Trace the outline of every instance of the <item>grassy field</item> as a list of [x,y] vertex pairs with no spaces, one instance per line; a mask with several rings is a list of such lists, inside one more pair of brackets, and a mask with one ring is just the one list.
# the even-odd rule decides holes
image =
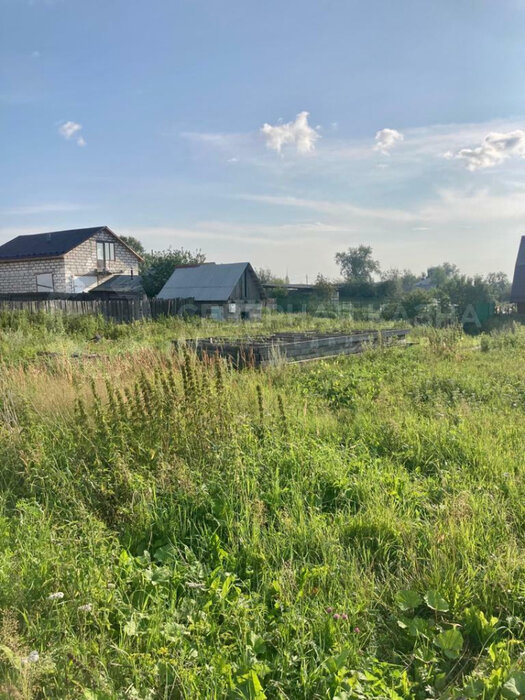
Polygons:
[[[267,334],[283,331],[317,330],[323,332],[335,330],[351,330],[363,328],[387,328],[396,326],[395,322],[377,321],[356,321],[344,315],[334,319],[318,317],[305,314],[280,314],[275,312],[266,314],[260,322],[239,323],[225,323],[197,318],[186,320],[176,317],[168,317],[155,322],[140,322],[120,325],[106,322],[99,316],[64,316],[57,314],[15,312],[0,310],[0,359],[5,365],[19,364],[33,361],[44,353],[53,353],[65,356],[97,353],[101,358],[150,349],[168,352],[174,339],[220,336],[240,337]],[[98,335],[101,339],[95,345],[91,339]]]
[[[524,329],[469,339],[455,330],[414,332],[414,345],[405,349],[378,349],[353,357],[259,371],[231,371],[222,361],[198,362],[193,356],[174,355],[169,342],[173,337],[234,333],[231,327],[173,322],[114,327],[92,320],[0,316],[0,348],[3,364],[0,380],[0,698],[163,698],[525,698],[525,523],[524,438],[525,416]],[[287,327],[351,327],[351,322],[291,318]],[[284,321],[274,318],[244,332],[276,330]],[[95,345],[88,339],[98,331],[105,337]],[[71,353],[94,353],[99,357],[74,358]]]

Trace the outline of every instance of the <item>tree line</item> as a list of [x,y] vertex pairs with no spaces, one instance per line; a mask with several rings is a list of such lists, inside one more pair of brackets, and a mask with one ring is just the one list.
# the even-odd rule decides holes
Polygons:
[[[349,300],[380,303],[387,304],[402,304],[409,317],[426,304],[439,304],[441,308],[452,306],[462,308],[469,304],[486,303],[498,303],[509,301],[510,283],[506,274],[502,272],[471,276],[463,274],[456,265],[446,262],[428,268],[423,274],[417,275],[407,269],[401,270],[394,268],[383,271],[370,246],[360,245],[335,254],[335,260],[339,267],[341,276],[340,280],[331,280],[320,274],[316,278],[313,298],[308,299],[310,303],[326,302],[334,298],[334,292],[337,287],[340,300]],[[149,297],[156,296],[176,268],[181,265],[201,264],[206,261],[206,255],[199,250],[193,252],[182,248],[147,252],[141,241],[131,236],[121,236],[122,240],[144,258],[139,267],[143,285]],[[262,282],[277,285],[272,295],[282,298],[288,295],[285,285],[288,280],[276,277],[269,269],[258,269],[258,275]]]
[[411,319],[417,318],[425,308],[433,307],[443,313],[454,313],[461,315],[469,305],[490,304],[500,304],[509,300],[511,286],[507,274],[500,272],[471,276],[463,274],[457,266],[448,262],[429,267],[424,273],[417,275],[410,270],[393,268],[383,271],[370,246],[360,245],[335,254],[335,260],[339,267],[341,277],[337,280],[329,280],[319,273],[314,286],[314,294],[309,294],[308,299],[299,293],[286,292],[283,281],[272,276],[269,270],[262,270],[264,280],[278,286],[272,293],[286,307],[291,308],[293,301],[298,306],[306,302],[308,307],[330,302],[336,289],[340,301],[364,302],[381,305],[382,313],[386,318],[393,317],[401,311],[404,316]]

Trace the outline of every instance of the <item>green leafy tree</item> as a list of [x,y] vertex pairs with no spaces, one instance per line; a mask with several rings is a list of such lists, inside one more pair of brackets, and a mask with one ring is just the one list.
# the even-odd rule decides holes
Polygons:
[[134,251],[143,257],[146,251],[144,246],[140,240],[133,236],[119,236],[120,239]]
[[150,253],[145,253],[143,262],[140,267],[140,271],[144,288],[148,296],[152,297],[158,294],[173,272],[175,268],[184,265],[193,265],[205,263],[206,257],[201,251],[192,252],[184,249],[170,249],[162,251],[154,251]]
[[450,301],[457,309],[459,314],[462,314],[468,305],[474,305],[478,303],[490,302],[494,300],[490,287],[481,276],[470,277],[463,275],[458,275],[448,280],[441,288],[442,292],[447,295]]
[[[410,291],[419,278],[408,269],[400,270],[396,268],[392,268],[381,274],[381,282],[386,283],[386,289],[404,292]],[[394,296],[394,294],[385,294],[385,296]]]
[[432,304],[434,298],[432,294],[426,290],[416,289],[403,296],[402,303],[405,312],[408,319],[413,320],[425,315],[430,304]]
[[288,280],[281,278],[277,276],[268,268],[259,268],[256,272],[259,279],[262,284],[268,284],[283,285],[288,283]]
[[350,247],[345,251],[336,253],[335,260],[339,266],[342,274],[346,281],[351,282],[372,282],[374,274],[379,274],[380,270],[379,262],[373,259],[372,254],[372,248],[369,246],[361,245],[357,247]]
[[315,296],[320,300],[326,301],[330,301],[333,299],[335,292],[335,285],[329,281],[326,277],[319,273],[317,276],[315,283]]
[[460,271],[456,265],[446,262],[445,262],[440,265],[429,267],[427,270],[427,276],[435,287],[441,287],[445,285],[447,281],[459,277]]
[[511,284],[507,275],[503,272],[495,272],[487,274],[485,281],[490,290],[490,291],[493,296],[495,301],[501,302],[509,300],[511,288]]
[[381,311],[382,317],[388,320],[405,321],[429,323],[433,322],[436,312],[436,299],[433,292],[421,289],[415,289],[408,292],[396,300],[393,300],[382,306]]

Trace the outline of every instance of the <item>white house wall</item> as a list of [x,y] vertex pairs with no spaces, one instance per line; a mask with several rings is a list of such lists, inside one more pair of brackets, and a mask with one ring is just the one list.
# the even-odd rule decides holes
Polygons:
[[27,260],[19,260],[7,261],[0,263],[0,293],[24,293],[37,291],[37,286],[36,277],[40,274],[53,274],[54,291],[66,293],[66,280],[64,258],[44,259],[35,258]]
[[66,292],[74,292],[75,278],[88,275],[96,275],[97,269],[97,256],[96,245],[97,241],[113,242],[115,246],[115,260],[106,262],[105,269],[112,273],[131,274],[138,275],[138,268],[139,262],[133,253],[108,232],[102,231],[64,255],[67,286]]

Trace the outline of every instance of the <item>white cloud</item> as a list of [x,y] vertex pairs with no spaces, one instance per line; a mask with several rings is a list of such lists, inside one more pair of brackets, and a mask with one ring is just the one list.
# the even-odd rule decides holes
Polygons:
[[437,191],[437,196],[417,208],[420,216],[426,223],[438,225],[452,229],[454,226],[469,227],[479,231],[485,226],[489,226],[492,231],[497,230],[499,224],[503,227],[510,222],[521,225],[525,215],[525,199],[522,192],[518,191],[495,194],[487,188],[473,190],[467,188],[463,189],[441,189]]
[[70,139],[78,132],[83,128],[80,124],[70,121],[68,121],[60,126],[59,131],[66,139]]
[[470,148],[462,148],[455,152],[448,151],[444,154],[444,158],[451,159],[451,158],[465,160],[467,169],[471,171],[492,167],[501,163],[512,156],[517,156],[525,159],[525,131],[519,129],[505,133],[491,132],[485,136],[482,142],[479,146]]
[[[201,249],[206,253],[208,261],[223,262],[236,262],[241,259],[248,259],[257,267],[268,267],[283,277],[287,272],[293,281],[305,281],[305,275],[314,280],[319,271],[334,275],[338,273],[333,260],[334,251],[348,246],[350,229],[347,224],[339,225],[323,221],[276,222],[272,224],[259,221],[210,220],[197,222],[190,227],[182,228],[169,226],[157,227],[118,226],[119,232],[135,235],[145,243],[148,249],[164,249],[170,246],[182,245],[190,250]],[[356,229],[351,240],[360,241],[360,232]],[[334,244],[334,248],[327,246],[327,235]],[[0,239],[3,232],[0,227]]]
[[86,142],[84,138],[80,133],[83,128],[81,124],[71,121],[67,121],[60,126],[58,130],[59,132],[66,140],[70,140],[74,139],[79,146],[85,146]]
[[76,203],[58,202],[49,202],[51,203],[46,203],[26,205],[4,208],[0,208],[0,214],[7,216],[24,216],[37,214],[38,215],[49,213],[74,212],[84,210],[89,208],[88,206]]
[[349,202],[322,200],[289,196],[257,195],[248,194],[238,195],[239,199],[258,202],[269,205],[315,211],[327,217],[327,221],[339,225],[346,223],[357,230],[367,230],[386,231],[385,226],[399,230],[423,231],[443,226],[452,230],[456,227],[477,229],[484,224],[492,226],[498,223],[511,222],[520,223],[525,217],[525,199],[521,191],[498,194],[493,194],[487,189],[472,190],[467,189],[440,189],[427,201],[416,203],[404,209],[394,209],[383,207],[362,207]]
[[290,196],[256,195],[245,194],[237,196],[240,199],[273,205],[291,207],[301,209],[311,210],[331,216],[335,220],[349,221],[351,216],[357,219],[374,219],[381,221],[406,223],[419,220],[418,216],[410,211],[385,208],[370,208],[357,206],[349,202],[309,199]]
[[283,146],[290,145],[295,146],[298,153],[305,153],[312,152],[315,148],[315,142],[319,137],[318,132],[308,124],[308,111],[303,111],[297,115],[295,121],[273,126],[267,123],[262,126],[261,131],[265,139],[268,148],[281,153]]
[[374,150],[378,151],[386,155],[388,155],[393,147],[399,142],[404,140],[404,136],[398,131],[394,129],[386,128],[376,132]]
[[[220,132],[216,133],[184,132],[177,134],[191,144],[192,152],[200,157],[220,158],[223,162],[233,157],[239,158],[247,168],[251,166],[269,173],[277,172],[282,173],[284,169],[318,176],[331,174],[338,177],[343,174],[348,178],[350,168],[357,168],[360,180],[374,174],[384,177],[388,170],[387,162],[378,162],[377,152],[389,153],[389,149],[397,149],[395,178],[417,179],[420,173],[429,173],[431,169],[439,173],[445,170],[443,160],[446,150],[451,160],[466,144],[482,142],[488,132],[510,132],[521,129],[522,120],[495,120],[479,123],[453,123],[411,128],[401,134],[393,129],[385,129],[377,132],[374,149],[370,149],[370,140],[342,138],[328,128],[323,136],[323,148],[316,148],[316,158],[289,158],[276,161],[271,151],[293,149],[296,143],[283,142],[283,128],[286,139],[287,124],[265,125],[270,131],[262,134],[269,146],[268,152],[260,152],[260,132]],[[318,131],[308,126],[314,134],[316,140],[322,137]],[[277,140],[273,147],[269,142],[270,137]],[[397,133],[401,138],[393,136],[389,132]],[[398,149],[401,142],[404,148]]]
[[[379,155],[372,138],[350,138],[331,133],[329,121],[322,140],[316,143],[315,158],[295,156],[295,144],[280,144],[284,153],[288,148],[290,158],[275,158],[276,149],[261,148],[262,135],[253,132],[192,136],[191,141],[198,154],[224,163],[237,156],[243,165],[241,178],[230,165],[231,179],[217,194],[240,199],[233,209],[240,228],[253,225],[262,237],[269,236],[268,250],[255,247],[256,232],[246,236],[246,248],[242,242],[242,232],[236,234],[243,247],[234,250],[259,264],[277,265],[280,261],[299,271],[301,267],[290,251],[300,235],[306,235],[304,227],[312,225],[303,260],[305,271],[313,274],[317,268],[328,274],[333,267],[332,254],[340,246],[369,242],[385,266],[410,267],[416,271],[443,258],[443,249],[448,250],[447,257],[469,274],[497,269],[511,271],[525,216],[524,184],[525,160],[520,158],[525,117],[472,123],[450,123],[403,129],[403,141],[396,140],[391,158]],[[486,189],[480,189],[466,167],[468,160],[455,158],[466,146],[475,147],[481,144],[504,159],[496,175],[485,182]],[[321,219],[327,233],[327,254],[314,237],[314,222]],[[191,228],[207,236],[200,245],[208,252],[207,241],[217,240],[215,256],[220,259],[219,237],[211,239],[212,226]],[[452,160],[445,160],[442,155],[448,150]],[[243,206],[242,200],[256,204]],[[230,223],[225,221],[224,236]],[[486,139],[487,134],[499,134]]]
[[210,220],[196,222],[193,226],[185,227],[161,226],[157,227],[124,227],[124,231],[150,242],[161,249],[174,245],[174,241],[182,239],[188,239],[192,246],[200,247],[202,241],[217,241],[221,261],[226,257],[236,260],[239,254],[238,249],[229,249],[224,247],[224,242],[229,241],[248,245],[256,243],[265,246],[269,244],[278,248],[293,243],[303,242],[307,239],[321,242],[325,241],[327,234],[342,238],[349,233],[349,225],[320,221],[304,221],[269,224],[261,223]]
[[233,139],[233,135],[224,133],[190,132],[181,132],[180,136],[191,141],[207,144],[218,147],[227,147]]

